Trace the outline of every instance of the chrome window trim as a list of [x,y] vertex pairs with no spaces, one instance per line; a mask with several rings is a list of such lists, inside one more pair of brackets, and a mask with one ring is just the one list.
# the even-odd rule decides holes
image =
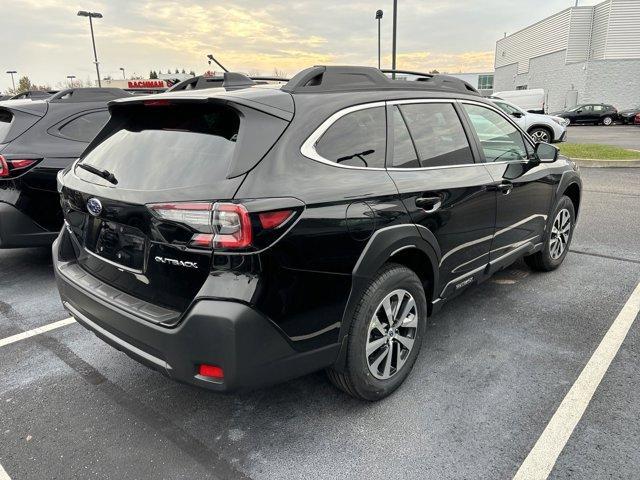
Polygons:
[[383,107],[387,106],[385,101],[377,101],[353,106],[345,108],[333,114],[324,121],[305,141],[301,146],[300,151],[302,155],[313,160],[336,167],[341,168],[359,170],[385,171],[385,167],[362,167],[346,165],[342,165],[321,156],[316,150],[316,145],[322,136],[337,120],[350,113],[371,108]]

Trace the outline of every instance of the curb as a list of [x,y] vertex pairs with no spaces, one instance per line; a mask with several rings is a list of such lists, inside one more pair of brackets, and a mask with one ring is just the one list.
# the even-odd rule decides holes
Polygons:
[[571,160],[578,164],[580,167],[593,168],[608,168],[612,167],[627,168],[636,168],[640,167],[640,159],[636,160],[611,160],[591,159],[571,158]]

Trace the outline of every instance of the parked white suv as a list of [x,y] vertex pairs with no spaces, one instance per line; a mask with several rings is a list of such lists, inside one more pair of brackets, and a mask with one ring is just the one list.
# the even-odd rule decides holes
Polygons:
[[554,116],[527,112],[512,103],[502,100],[492,99],[494,104],[506,113],[513,117],[514,121],[524,130],[537,142],[545,142],[549,143],[566,141],[566,128],[569,122],[566,119]]

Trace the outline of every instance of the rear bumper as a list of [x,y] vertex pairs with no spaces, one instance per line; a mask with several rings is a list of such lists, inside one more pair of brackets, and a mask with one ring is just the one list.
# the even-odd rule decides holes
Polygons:
[[[53,246],[53,259],[57,285],[64,306],[76,320],[103,340],[138,361],[176,380],[217,391],[227,391],[260,387],[280,382],[318,370],[331,365],[337,357],[338,345],[331,345],[320,349],[302,353],[295,350],[271,321],[250,306],[238,302],[208,299],[197,301],[183,317],[177,326],[170,328],[155,324],[115,305],[77,284],[64,274],[62,267],[67,264],[58,257],[58,238]],[[223,367],[224,379],[220,381],[200,377],[197,372],[199,364],[208,364]]]
[[26,215],[13,206],[4,202],[0,202],[0,248],[34,247],[51,245],[58,233],[45,230]]

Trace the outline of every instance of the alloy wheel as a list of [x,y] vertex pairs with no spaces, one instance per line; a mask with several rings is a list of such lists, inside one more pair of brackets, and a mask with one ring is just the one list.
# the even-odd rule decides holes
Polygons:
[[406,362],[413,348],[416,336],[418,324],[418,311],[416,303],[412,295],[404,289],[397,289],[388,294],[379,304],[370,322],[367,333],[366,354],[367,365],[371,374],[378,379],[386,380],[398,373]]
[[551,235],[549,245],[549,252],[552,259],[556,260],[562,256],[568,245],[571,229],[571,216],[568,210],[566,208],[559,211],[554,221],[551,231]]
[[535,142],[549,142],[549,135],[546,131],[541,129],[537,129],[532,132],[531,136]]
[[606,126],[610,126],[613,122],[612,118],[610,117],[605,117],[603,120],[603,124]]

